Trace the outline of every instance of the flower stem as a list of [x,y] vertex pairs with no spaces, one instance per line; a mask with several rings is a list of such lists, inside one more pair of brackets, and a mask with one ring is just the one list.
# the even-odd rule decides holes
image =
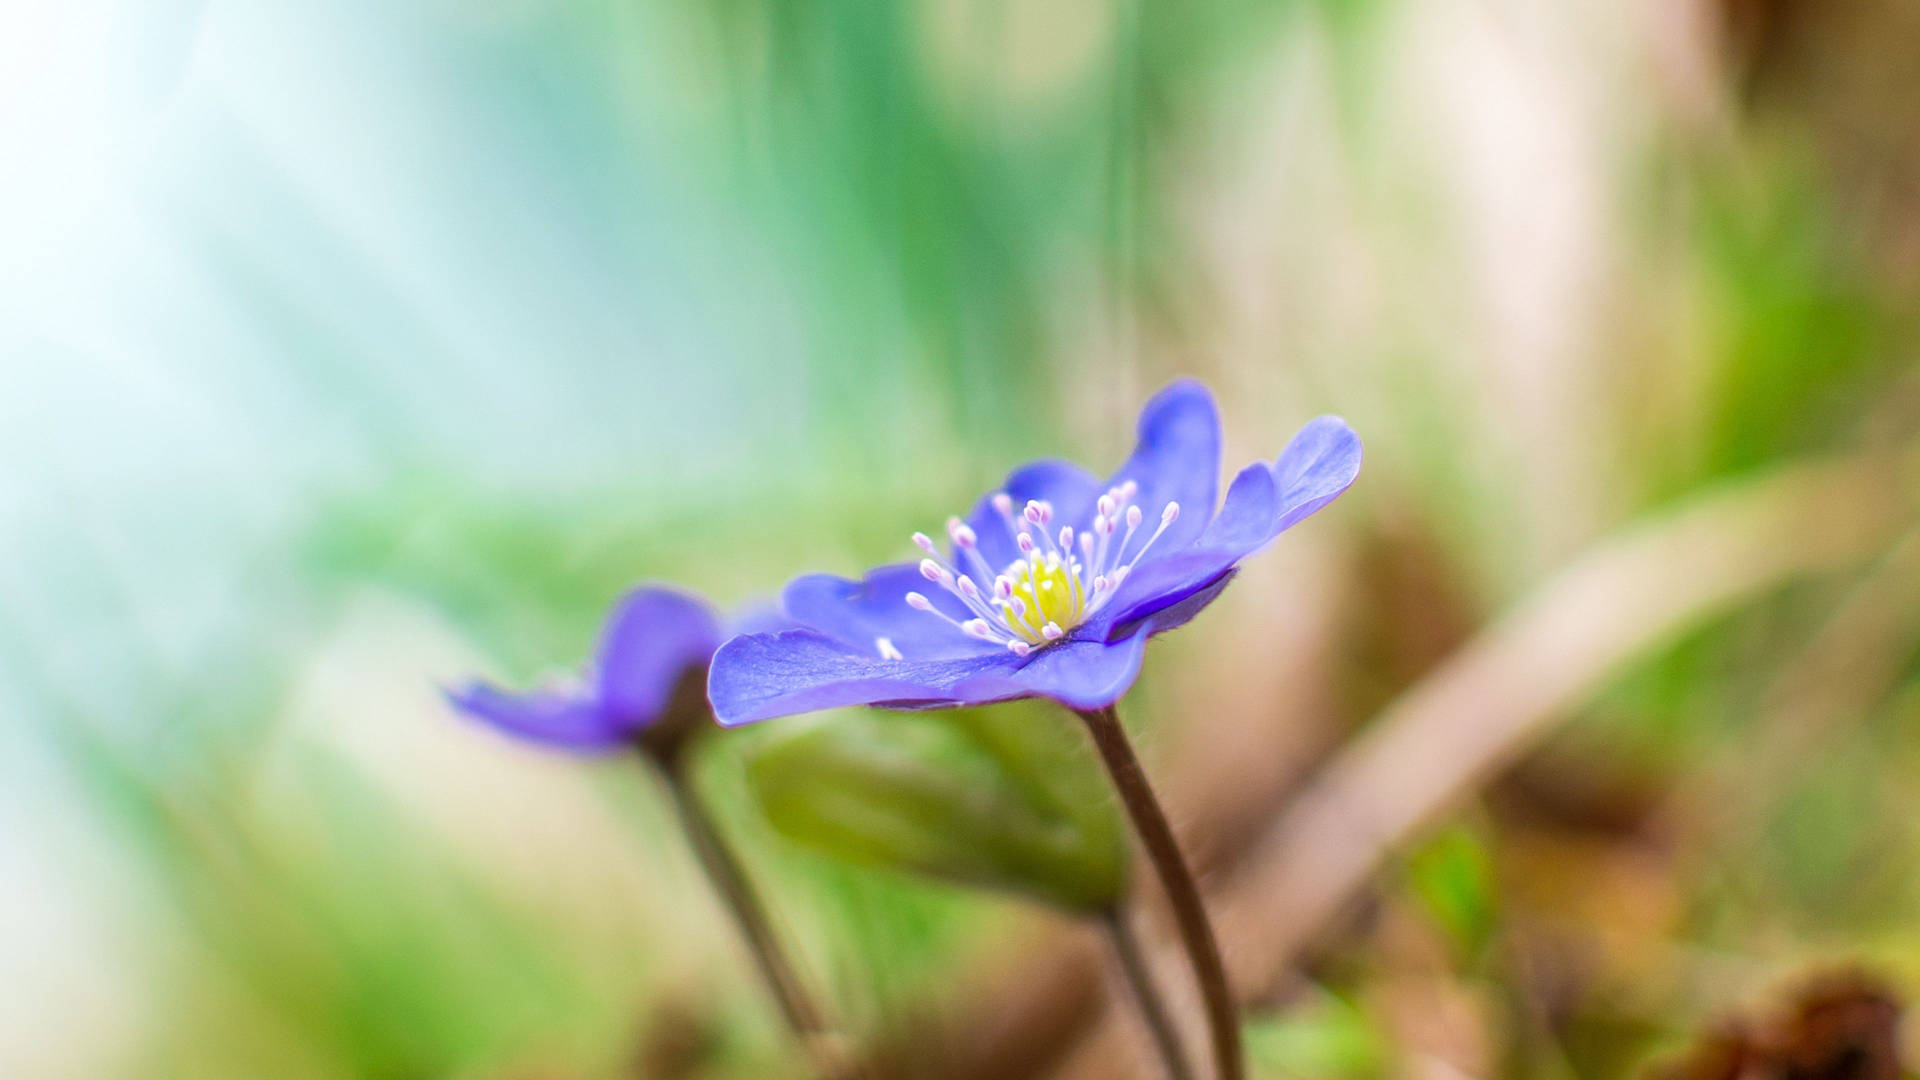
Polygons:
[[678,753],[652,755],[665,779],[681,823],[697,859],[717,894],[734,918],[761,975],[784,1018],[819,1074],[837,1080],[856,1075],[818,1006],[809,995],[779,945],[766,910],[753,889],[737,856],[723,839],[692,784]]
[[1164,812],[1127,737],[1114,706],[1076,712],[1084,722],[1168,898],[1184,946],[1194,970],[1207,1015],[1217,1073],[1223,1080],[1242,1080],[1244,1075],[1239,1024],[1221,954],[1195,880],[1186,864]]
[[1125,913],[1117,906],[1102,912],[1101,919],[1108,932],[1121,968],[1134,994],[1144,1021],[1165,1064],[1169,1080],[1191,1080],[1192,1074],[1178,1032]]

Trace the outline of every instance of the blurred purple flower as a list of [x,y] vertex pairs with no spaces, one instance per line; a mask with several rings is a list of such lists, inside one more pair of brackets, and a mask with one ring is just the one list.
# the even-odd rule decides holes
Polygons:
[[[592,665],[579,680],[514,693],[478,679],[446,695],[462,711],[517,737],[576,752],[605,752],[629,746],[670,712],[690,684],[695,690],[724,634],[714,610],[699,597],[669,588],[648,585],[629,591],[615,604],[603,627]],[[735,622],[739,632],[775,629],[782,623],[757,610]]]
[[1275,462],[1251,464],[1236,476],[1214,515],[1220,465],[1219,415],[1209,391],[1197,382],[1181,381],[1162,390],[1142,409],[1135,452],[1105,484],[1076,464],[1042,460],[1011,472],[1000,490],[981,499],[967,519],[948,520],[949,554],[922,533],[914,537],[925,559],[878,568],[860,582],[827,575],[802,576],[789,583],[782,598],[787,614],[805,628],[738,636],[721,647],[710,670],[708,692],[720,722],[729,725],[848,705],[930,709],[1044,695],[1080,711],[1115,703],[1135,679],[1147,637],[1186,623],[1220,593],[1243,559],[1344,492],[1356,478],[1363,457],[1359,437],[1340,419],[1326,415],[1305,424]]

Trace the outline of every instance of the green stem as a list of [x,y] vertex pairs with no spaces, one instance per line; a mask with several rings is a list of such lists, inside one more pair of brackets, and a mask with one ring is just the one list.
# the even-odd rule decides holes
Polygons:
[[725,842],[686,773],[678,752],[653,754],[673,800],[680,822],[698,861],[714,889],[732,915],[765,984],[783,1016],[820,1075],[838,1080],[855,1075],[844,1054],[838,1051],[836,1037],[780,947],[766,911],[733,850]]
[[1239,1024],[1220,951],[1195,880],[1186,864],[1164,812],[1127,737],[1114,706],[1077,713],[1084,722],[1168,898],[1182,942],[1194,970],[1207,1015],[1217,1073],[1223,1080],[1242,1080],[1244,1072]]
[[1133,992],[1145,1023],[1166,1067],[1170,1080],[1191,1080],[1190,1066],[1176,1027],[1125,912],[1117,907],[1101,912],[1101,919],[1108,933],[1121,968]]

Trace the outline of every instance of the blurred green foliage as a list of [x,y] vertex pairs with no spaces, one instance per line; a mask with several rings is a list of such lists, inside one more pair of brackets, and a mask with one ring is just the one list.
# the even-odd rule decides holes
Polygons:
[[1492,875],[1491,860],[1484,842],[1461,824],[1443,830],[1410,857],[1407,868],[1409,887],[1439,924],[1463,960],[1479,956],[1497,927],[1497,887]]
[[[1837,117],[1808,106],[1835,74],[1816,65],[1744,112],[1742,60],[1618,7],[1217,0],[1197,4],[692,0],[382,4],[102,4],[19,31],[19,171],[1,187],[0,715],[0,832],[1,966],[18,977],[0,1008],[0,1074],[36,1077],[781,1077],[796,1065],[638,768],[553,760],[492,741],[439,709],[432,685],[476,669],[516,680],[583,656],[606,599],[637,579],[680,581],[730,606],[770,596],[790,573],[870,566],[1030,455],[1117,460],[1137,401],[1176,371],[1205,376],[1222,395],[1233,454],[1268,453],[1305,416],[1343,411],[1369,442],[1361,487],[1155,658],[1138,710],[1157,769],[1191,751],[1195,699],[1251,724],[1264,667],[1314,633],[1295,691],[1323,725],[1290,744],[1226,741],[1236,754],[1311,764],[1585,544],[1726,477],[1826,455],[1913,444],[1915,314],[1901,68],[1868,49],[1839,53],[1885,100]],[[1252,1056],[1273,1076],[1373,1076],[1430,1057],[1473,1075],[1623,1076],[1780,970],[1840,955],[1916,985],[1920,672],[1907,626],[1870,624],[1856,645],[1895,658],[1857,700],[1778,706],[1777,687],[1866,578],[1798,584],[1638,660],[1426,839],[1317,948],[1315,990],[1250,1022]],[[1119,886],[1123,846],[1090,760],[1056,715],[1027,708],[933,717],[835,716],[718,739],[701,772],[802,957],[858,1032],[940,1045],[1023,906],[824,859],[775,833],[891,861],[899,828],[943,842],[934,872],[974,882],[1043,881],[1052,900],[1090,904]],[[1765,771],[1749,756],[1799,724],[1812,734]],[[1836,165],[1856,138],[1886,147],[1871,169]],[[1328,687],[1377,687],[1361,710]]]
[[1316,1078],[1361,1078],[1383,1075],[1392,1053],[1383,1034],[1361,1009],[1332,995],[1317,990],[1281,1016],[1256,1019],[1246,1025],[1245,1036],[1248,1055],[1257,1076]]

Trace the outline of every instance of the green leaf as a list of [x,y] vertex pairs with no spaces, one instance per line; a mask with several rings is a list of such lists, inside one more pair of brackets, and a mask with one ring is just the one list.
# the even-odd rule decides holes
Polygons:
[[1345,1000],[1323,991],[1315,991],[1307,1002],[1280,1015],[1249,1020],[1243,1028],[1248,1055],[1258,1076],[1286,1077],[1298,1080],[1313,1078],[1358,1078],[1382,1075],[1388,1060],[1388,1047],[1382,1032],[1368,1015]]
[[1490,855],[1481,840],[1466,826],[1456,825],[1438,834],[1408,860],[1407,877],[1411,889],[1451,941],[1460,956],[1468,958],[1479,955],[1496,926],[1496,896]]
[[764,726],[745,753],[749,786],[773,826],[795,842],[844,859],[924,874],[963,884],[1009,890],[1077,911],[1101,910],[1116,903],[1125,887],[1127,851],[1123,826],[1096,763],[1064,717],[1037,706],[1007,706],[989,710],[913,714],[846,712]]

